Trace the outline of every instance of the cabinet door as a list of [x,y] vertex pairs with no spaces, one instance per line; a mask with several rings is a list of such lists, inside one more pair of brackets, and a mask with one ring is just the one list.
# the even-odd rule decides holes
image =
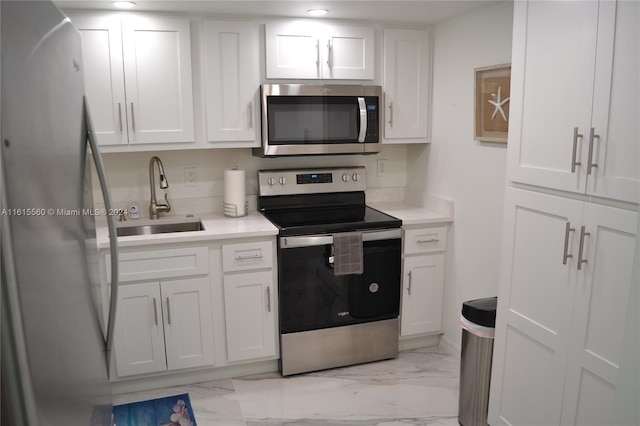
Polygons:
[[275,302],[277,295],[274,287],[272,270],[263,272],[247,273],[232,275],[225,275],[224,280],[225,314],[226,322],[228,361],[236,361],[275,356],[276,352],[275,345],[276,341],[275,320]]
[[157,282],[125,285],[119,287],[117,311],[114,334],[114,350],[118,377],[162,371],[166,370],[166,364],[160,288]]
[[166,345],[167,365],[168,370],[203,366],[214,364],[214,356],[212,307],[211,292],[208,277],[161,282],[162,303],[164,315],[164,329]]
[[[607,36],[599,37],[598,51],[592,125],[594,131],[599,137],[589,139],[591,156],[587,159],[588,187],[589,194],[636,203],[640,202],[640,156],[639,152],[640,128],[640,78],[639,56],[640,48],[640,2],[619,1],[616,6],[616,2],[602,2],[600,8],[600,22],[598,32]],[[612,26],[615,20],[615,31],[604,31]],[[588,164],[598,165],[590,168]]]
[[374,79],[374,28],[343,26],[333,25],[324,29],[325,33],[321,40],[321,47],[324,51],[322,66],[322,79]]
[[129,142],[138,144],[145,143],[194,142],[194,127],[190,35],[190,20],[152,17],[137,17],[124,20],[122,25],[123,31],[124,61],[126,79],[127,109],[130,134]]
[[283,23],[269,23],[265,24],[266,38],[266,78],[272,79],[283,78],[316,79],[321,77],[320,72],[321,53],[318,36],[318,25],[307,21],[296,21]]
[[[582,263],[578,276],[569,358],[562,416],[562,424],[597,425],[614,424],[614,409],[617,398],[621,400],[617,385],[626,373],[621,369],[623,345],[626,330],[628,306],[634,301],[630,298],[631,287],[638,284],[632,277],[638,220],[637,213],[609,207],[586,204],[583,221],[584,231],[582,257],[586,262]],[[626,408],[631,409],[638,410],[636,406]]]
[[126,116],[125,112],[126,105],[124,83],[124,75],[120,19],[104,16],[79,16],[72,18],[72,22],[80,32],[82,37],[83,71],[86,95],[89,102],[91,117],[99,145],[119,145],[128,143]]
[[[514,181],[552,188],[584,193],[586,189],[586,163],[594,84],[594,66],[596,58],[596,36],[600,31],[598,24],[598,2],[519,1],[514,3],[514,21],[509,140],[509,178]],[[572,159],[579,163],[572,172]]]
[[502,248],[497,318],[489,413],[489,424],[528,424],[551,425],[560,423],[569,342],[577,266],[579,231],[582,214],[582,202],[516,189],[507,189]]
[[259,142],[256,137],[256,127],[260,121],[257,114],[259,107],[257,100],[257,91],[260,85],[258,34],[258,25],[235,22],[206,21],[204,25],[205,43],[205,67],[208,141],[248,141],[247,147],[258,146]]
[[404,265],[401,324],[401,336],[406,336],[441,331],[441,327],[445,257],[444,253],[438,253],[404,258]]
[[428,139],[429,91],[431,67],[429,44],[429,32],[419,30],[385,30],[384,39],[384,61],[385,123],[384,134],[385,140],[391,140],[400,139],[396,142],[406,143],[408,139],[419,139],[414,142],[424,142]]

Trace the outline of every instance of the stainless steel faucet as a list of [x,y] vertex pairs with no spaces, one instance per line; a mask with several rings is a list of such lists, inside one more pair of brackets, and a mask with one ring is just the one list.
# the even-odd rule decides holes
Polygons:
[[165,175],[163,164],[159,157],[154,156],[150,159],[149,166],[149,173],[151,197],[149,209],[150,219],[159,219],[159,212],[170,212],[171,207],[165,191],[165,198],[166,204],[158,204],[156,199],[154,171],[154,164],[157,164],[159,172],[160,186],[161,189],[167,189],[169,185]]

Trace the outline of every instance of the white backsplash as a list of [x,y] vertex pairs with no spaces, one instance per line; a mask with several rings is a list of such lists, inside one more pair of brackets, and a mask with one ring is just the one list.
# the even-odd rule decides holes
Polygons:
[[[258,188],[257,171],[263,169],[350,166],[365,166],[367,170],[367,201],[400,201],[404,199],[404,189],[407,183],[407,150],[405,145],[383,145],[382,151],[376,155],[267,158],[253,157],[250,149],[219,149],[152,152],[113,153],[103,154],[104,161],[114,206],[118,208],[128,208],[134,195],[136,197],[142,218],[147,217],[150,197],[149,170],[149,160],[154,155],[159,156],[163,162],[166,176],[169,183],[168,195],[172,208],[170,215],[217,213],[222,212],[224,189],[224,170],[235,166],[246,171],[246,192],[250,210],[256,210]],[[197,171],[197,186],[186,187],[184,168],[195,167]],[[104,206],[97,178],[94,172],[93,181],[94,202],[97,208]],[[384,176],[377,176],[377,162],[380,158],[386,160]],[[156,196],[159,202],[164,202],[164,191],[156,187]],[[156,186],[158,181],[157,170],[155,171]]]

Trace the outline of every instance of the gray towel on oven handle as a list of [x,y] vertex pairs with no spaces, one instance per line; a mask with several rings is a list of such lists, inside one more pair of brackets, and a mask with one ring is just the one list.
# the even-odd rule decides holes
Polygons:
[[347,233],[333,234],[334,268],[334,274],[338,276],[355,274],[359,275],[363,273],[363,250],[362,233],[358,232],[351,232]]

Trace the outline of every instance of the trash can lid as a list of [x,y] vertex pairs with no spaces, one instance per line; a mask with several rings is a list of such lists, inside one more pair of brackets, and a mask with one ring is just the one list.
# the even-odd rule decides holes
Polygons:
[[477,299],[464,302],[462,309],[462,315],[468,320],[476,324],[488,327],[495,327],[497,297],[492,297],[488,298]]

